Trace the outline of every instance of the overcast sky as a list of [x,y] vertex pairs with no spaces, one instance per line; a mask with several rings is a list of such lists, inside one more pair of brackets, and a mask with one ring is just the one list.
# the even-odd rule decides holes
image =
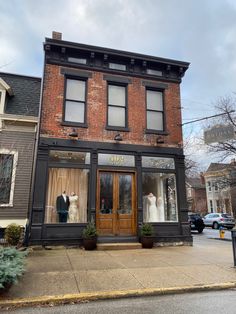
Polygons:
[[[0,71],[38,76],[42,76],[43,52],[42,43],[45,37],[51,37],[52,30],[62,32],[64,40],[78,42],[147,54],[191,62],[190,67],[186,73],[181,86],[182,101],[184,122],[214,113],[214,102],[221,96],[229,95],[236,91],[236,0],[50,0],[35,1],[31,0],[0,0]],[[200,125],[192,125],[184,127],[185,135],[197,129]],[[201,157],[196,155],[195,159]]]

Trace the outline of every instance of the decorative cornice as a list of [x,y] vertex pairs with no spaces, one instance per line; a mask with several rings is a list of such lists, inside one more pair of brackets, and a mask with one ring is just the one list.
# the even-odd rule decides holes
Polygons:
[[[130,52],[95,46],[88,45],[66,41],[46,38],[44,45],[46,56],[46,61],[55,64],[61,60],[60,54],[64,53],[67,57],[71,55],[87,55],[87,65],[77,64],[86,68],[93,67],[99,69],[108,69],[108,61],[117,62],[122,61],[126,66],[127,70],[122,72],[122,75],[126,73],[135,75],[142,75],[156,79],[160,79],[165,78],[172,81],[181,82],[181,78],[183,77],[185,72],[189,67],[189,63],[176,60],[157,57],[153,56]],[[145,72],[149,68],[163,73],[163,76],[149,75]],[[121,71],[113,70],[113,72],[119,73]],[[65,59],[66,64],[71,63],[66,60]],[[94,61],[99,60],[97,63]]]

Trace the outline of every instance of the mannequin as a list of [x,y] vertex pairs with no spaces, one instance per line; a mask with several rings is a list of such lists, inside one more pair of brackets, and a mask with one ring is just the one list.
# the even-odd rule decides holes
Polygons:
[[148,218],[149,222],[158,222],[159,220],[158,210],[156,204],[156,197],[151,193],[149,193],[147,197],[147,204]]
[[78,196],[73,192],[72,192],[69,198],[70,203],[69,210],[68,214],[69,214],[68,222],[71,223],[78,223],[79,221],[78,207],[77,204],[78,200]]
[[69,197],[66,195],[66,191],[63,191],[61,195],[58,196],[56,200],[56,204],[57,212],[59,216],[59,222],[63,222],[61,223],[67,222],[68,213],[68,209],[70,204]]
[[160,195],[157,200],[157,204],[159,215],[159,221],[161,221],[161,222],[165,221],[164,208],[164,202],[162,197]]

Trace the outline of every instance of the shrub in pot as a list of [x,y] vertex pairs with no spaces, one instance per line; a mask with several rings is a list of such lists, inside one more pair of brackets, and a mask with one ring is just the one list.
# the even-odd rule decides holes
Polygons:
[[16,248],[11,247],[7,247],[5,248],[0,248],[0,293],[2,293],[6,290],[13,284],[17,283],[17,279],[22,275],[24,271],[25,257],[27,253],[28,252],[21,252],[16,249]]
[[153,246],[154,241],[153,236],[153,229],[152,225],[148,223],[143,223],[141,227],[141,238],[142,248],[152,248]]
[[12,246],[17,246],[21,238],[22,232],[22,228],[21,226],[14,223],[8,225],[4,233],[4,237],[8,244]]
[[97,241],[97,236],[98,234],[95,226],[93,222],[89,222],[86,227],[83,231],[83,245],[86,251],[87,250],[92,250],[96,249]]

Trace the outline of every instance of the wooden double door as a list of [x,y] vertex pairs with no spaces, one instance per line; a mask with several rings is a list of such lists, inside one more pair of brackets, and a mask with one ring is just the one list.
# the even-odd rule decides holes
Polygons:
[[137,213],[136,206],[136,192],[135,173],[131,172],[120,172],[102,171],[98,171],[97,190],[96,226],[100,235],[123,236],[130,236],[136,234],[136,223],[137,219],[136,217]]

